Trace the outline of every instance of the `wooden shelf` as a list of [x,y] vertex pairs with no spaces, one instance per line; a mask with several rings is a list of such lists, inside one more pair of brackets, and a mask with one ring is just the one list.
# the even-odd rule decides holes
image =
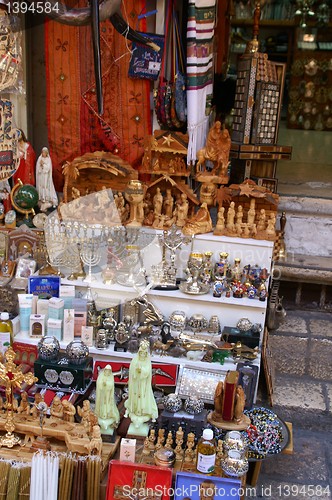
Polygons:
[[[293,28],[298,26],[299,24],[297,21],[293,20],[260,20],[260,27],[264,27],[285,28]],[[253,26],[253,20],[251,19],[232,19],[230,24],[234,27],[249,26]]]

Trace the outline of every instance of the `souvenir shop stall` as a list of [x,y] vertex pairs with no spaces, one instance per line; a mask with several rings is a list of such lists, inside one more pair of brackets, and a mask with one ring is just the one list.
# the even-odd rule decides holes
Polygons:
[[214,1],[189,0],[182,9],[175,0],[157,1],[155,10],[149,11],[145,2],[128,0],[121,11],[118,2],[101,1],[69,8],[65,2],[47,2],[50,13],[45,11],[45,52],[48,147],[42,147],[39,157],[17,121],[12,97],[23,91],[23,31],[13,6],[0,11],[1,45],[0,78],[0,170],[1,174],[0,233],[0,494],[6,499],[123,499],[127,498],[176,499],[221,498],[221,491],[233,498],[242,498],[245,484],[256,484],[261,463],[279,453],[288,445],[289,429],[273,411],[257,404],[258,377],[264,373],[269,385],[272,377],[266,323],[274,260],[284,254],[283,232],[286,218],[277,219],[278,199],[274,182],[266,183],[258,168],[267,169],[270,181],[275,178],[277,158],[290,158],[291,148],[276,145],[284,75],[282,65],[271,61],[258,51],[259,3],[255,7],[252,37],[239,63],[232,129],[219,120],[213,103],[213,81],[216,58],[216,21],[223,8]]

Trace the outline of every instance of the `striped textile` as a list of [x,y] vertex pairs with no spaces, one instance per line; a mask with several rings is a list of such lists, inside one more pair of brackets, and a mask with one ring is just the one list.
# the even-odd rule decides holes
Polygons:
[[189,137],[188,152],[188,163],[196,162],[196,154],[198,150],[204,147],[209,127],[209,116],[211,109],[211,104],[213,89],[213,76],[214,72],[213,63],[213,42],[216,13],[216,0],[189,0],[188,11],[187,36],[187,97],[188,119],[188,133]]

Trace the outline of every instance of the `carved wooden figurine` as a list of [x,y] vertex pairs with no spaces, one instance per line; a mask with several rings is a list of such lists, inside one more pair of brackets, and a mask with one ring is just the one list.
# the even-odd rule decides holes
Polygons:
[[212,221],[210,215],[209,210],[206,203],[202,203],[201,207],[200,207],[196,213],[192,218],[188,220],[183,228],[183,234],[188,235],[202,234],[207,233],[212,231]]
[[76,413],[76,410],[74,406],[68,400],[64,400],[63,402],[62,400],[63,412],[63,420],[67,422],[74,422],[74,417]]

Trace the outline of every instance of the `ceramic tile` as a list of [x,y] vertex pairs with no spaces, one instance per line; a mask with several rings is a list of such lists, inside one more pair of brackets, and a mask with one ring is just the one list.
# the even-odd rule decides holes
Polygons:
[[281,454],[263,461],[262,474],[274,474],[274,479],[289,480],[289,484],[294,483],[294,470],[297,470],[296,482],[307,484],[322,484],[328,480],[329,476],[329,472],[325,457],[325,446],[323,442],[318,442],[314,434],[311,439],[304,435],[298,435],[294,434],[294,453],[290,455]]
[[299,337],[275,335],[269,335],[270,346],[272,351],[276,369],[280,372],[297,375],[303,375],[305,372],[305,364],[304,359],[307,351],[308,339]]
[[284,376],[279,374],[276,379],[274,398],[274,405],[296,408],[306,410],[317,410],[324,411],[326,410],[326,406],[321,384],[319,382],[305,381],[299,381],[295,379],[290,379],[289,376]]
[[331,380],[332,366],[332,341],[325,339],[320,340],[316,339],[311,339],[310,344],[309,364],[308,369],[310,375],[315,378],[325,380]]
[[305,320],[300,317],[301,316],[295,315],[287,315],[285,319],[281,324],[276,331],[280,332],[299,333],[304,334],[308,333],[307,326]]
[[331,319],[327,320],[321,319],[312,319],[314,320],[309,320],[309,328],[312,334],[312,335],[322,337],[332,337]]

